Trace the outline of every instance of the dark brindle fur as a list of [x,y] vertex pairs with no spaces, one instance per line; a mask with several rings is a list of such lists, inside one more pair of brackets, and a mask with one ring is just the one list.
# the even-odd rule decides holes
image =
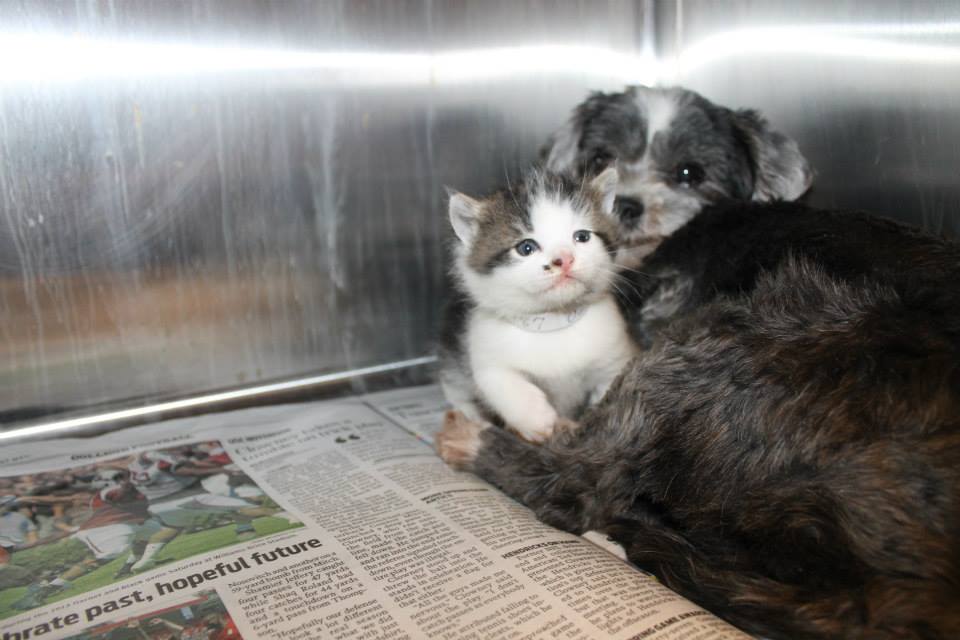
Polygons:
[[650,348],[627,369],[601,403],[583,417],[579,431],[559,433],[539,447],[497,427],[481,431],[453,413],[437,441],[444,458],[476,472],[533,509],[546,522],[570,531],[604,530],[624,545],[632,562],[655,573],[667,585],[750,632],[778,638],[960,638],[960,247],[900,225],[860,214],[813,211],[796,204],[740,205],[703,213],[664,242],[648,261],[629,307]]

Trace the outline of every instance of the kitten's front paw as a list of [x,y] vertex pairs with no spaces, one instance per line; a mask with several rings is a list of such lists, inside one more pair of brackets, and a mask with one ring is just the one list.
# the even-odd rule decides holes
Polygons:
[[562,417],[557,417],[550,427],[528,432],[524,432],[517,429],[513,429],[516,433],[526,440],[535,444],[541,444],[549,438],[558,434],[567,434],[572,433],[580,427],[579,423]]
[[452,467],[460,469],[467,469],[476,458],[481,444],[480,435],[487,425],[471,421],[459,411],[447,411],[444,417],[444,422],[442,427],[435,437],[435,447],[441,458]]
[[556,426],[560,423],[561,419],[551,405],[544,400],[542,406],[533,408],[523,420],[508,424],[509,428],[528,441],[535,443],[541,443],[552,435]]

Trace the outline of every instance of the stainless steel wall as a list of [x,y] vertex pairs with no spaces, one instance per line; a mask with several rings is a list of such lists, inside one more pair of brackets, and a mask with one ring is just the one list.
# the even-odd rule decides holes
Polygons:
[[104,408],[326,371],[338,371],[429,355],[442,287],[442,240],[447,234],[442,185],[481,193],[533,158],[538,146],[589,88],[611,88],[655,78],[642,33],[651,27],[642,2],[418,1],[125,0],[121,2],[0,2],[0,423],[21,420],[55,408]]
[[812,202],[866,208],[953,235],[960,231],[960,5],[954,2],[768,1],[416,1],[126,0],[122,2],[0,2],[0,423],[56,408],[103,408],[419,357],[431,353],[442,286],[441,264],[446,227],[442,185],[483,192],[532,159],[538,146],[590,88],[615,89],[629,82],[689,85],[722,104],[756,107],[798,140],[818,172]]
[[681,0],[657,3],[658,50],[662,83],[687,85],[724,105],[758,107],[777,125],[795,137],[817,171],[810,202],[820,205],[864,208],[950,235],[960,233],[960,2],[849,0],[786,0],[744,1]]

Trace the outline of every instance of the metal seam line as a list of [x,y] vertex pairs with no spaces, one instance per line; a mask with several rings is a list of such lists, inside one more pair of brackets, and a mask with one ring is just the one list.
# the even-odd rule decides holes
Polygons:
[[273,383],[229,391],[208,394],[140,407],[69,419],[0,432],[0,440],[29,437],[47,433],[153,414],[242,398],[247,398],[282,391],[347,380],[353,378],[431,364],[437,361],[436,355],[416,358],[345,371],[319,375],[282,382]]

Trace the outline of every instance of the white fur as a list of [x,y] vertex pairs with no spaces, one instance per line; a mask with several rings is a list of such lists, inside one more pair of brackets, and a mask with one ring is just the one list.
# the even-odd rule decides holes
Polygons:
[[518,328],[491,310],[478,310],[469,323],[467,341],[471,367],[477,387],[486,402],[503,417],[506,423],[529,439],[538,440],[550,435],[558,416],[568,416],[584,401],[597,401],[633,354],[633,346],[628,336],[626,325],[612,297],[608,294],[589,305],[585,314],[577,323],[563,330],[546,333],[534,333]]
[[648,147],[658,133],[669,129],[676,114],[677,110],[676,102],[674,93],[655,90],[646,90],[638,93],[638,99],[641,109],[645,111],[647,119],[647,143]]
[[[475,272],[466,265],[467,247],[458,252],[458,271],[463,283],[478,306],[467,324],[466,348],[471,374],[480,397],[512,428],[533,441],[548,437],[560,416],[569,417],[584,404],[598,400],[631,356],[634,348],[625,323],[609,291],[614,266],[601,239],[595,236],[583,244],[572,239],[577,230],[590,230],[589,216],[555,194],[544,194],[533,202],[529,213],[533,230],[528,237],[539,244],[540,250],[526,257],[514,256],[512,264],[501,266],[488,275]],[[546,333],[529,332],[515,325],[509,318],[516,315],[585,307],[584,315],[570,327]],[[553,259],[563,255],[573,255],[571,274],[576,280],[561,282],[560,269],[550,266]],[[616,185],[610,172],[601,175],[605,187],[612,192]],[[472,406],[457,407],[474,414]],[[452,395],[460,398],[464,395],[451,388]]]

